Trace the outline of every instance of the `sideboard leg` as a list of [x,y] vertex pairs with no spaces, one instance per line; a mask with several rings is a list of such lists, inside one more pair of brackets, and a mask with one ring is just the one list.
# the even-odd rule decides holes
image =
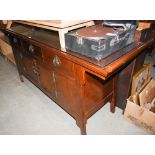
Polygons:
[[86,124],[85,123],[81,123],[80,127],[81,133],[81,135],[86,135],[87,134],[86,131]]
[[23,74],[22,76],[20,73],[19,77],[21,82],[24,82]]
[[86,123],[83,121],[76,121],[77,126],[79,126],[81,133],[81,135],[86,135],[87,134],[86,131]]
[[110,110],[113,114],[115,111],[115,95],[114,94],[116,93],[113,93],[112,98],[110,105]]
[[115,75],[115,77],[113,79],[113,90],[112,99],[110,105],[110,110],[113,114],[115,111],[115,107],[116,97],[116,93],[117,89],[116,91],[117,79],[117,75]]

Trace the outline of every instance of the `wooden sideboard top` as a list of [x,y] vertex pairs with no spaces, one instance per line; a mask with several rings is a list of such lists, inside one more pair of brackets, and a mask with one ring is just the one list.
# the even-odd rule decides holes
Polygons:
[[[50,51],[51,47],[57,54],[62,56],[71,61],[80,65],[85,68],[86,71],[91,73],[91,72],[97,76],[105,80],[106,79],[120,69],[140,53],[146,48],[152,44],[154,40],[152,39],[149,40],[143,43],[139,44],[135,42],[132,48],[127,47],[123,48],[123,52],[119,51],[109,57],[106,58],[101,60],[102,61],[97,61],[93,60],[90,58],[85,57],[72,51],[62,52],[60,46],[58,33],[55,31],[47,30],[26,25],[17,25],[19,26],[11,27],[6,30],[14,34],[30,41],[35,44],[40,46],[45,47]],[[119,58],[115,59],[114,59],[117,55],[118,57]],[[118,55],[121,53],[121,54],[120,58]],[[126,50],[131,50],[129,51]]]

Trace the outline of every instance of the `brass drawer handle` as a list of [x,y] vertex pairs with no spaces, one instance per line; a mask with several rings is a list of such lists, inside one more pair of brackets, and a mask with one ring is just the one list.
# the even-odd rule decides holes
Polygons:
[[57,67],[61,66],[61,62],[59,57],[57,56],[56,55],[53,59],[53,65]]
[[33,72],[35,75],[37,71],[33,68]]
[[58,91],[54,90],[52,93],[52,96],[56,98],[58,98]]
[[33,69],[33,73],[37,76],[39,77],[40,76],[39,71],[38,71],[35,69]]
[[34,69],[38,71],[39,69],[39,67],[35,65],[32,65],[32,69]]
[[40,76],[39,71],[39,67],[35,65],[32,65],[32,69],[34,74],[39,77]]
[[34,53],[35,49],[33,45],[29,45],[29,51],[32,53]]
[[53,71],[52,76],[52,81],[55,83],[57,79],[55,73]]
[[36,72],[36,76],[40,77],[40,74],[37,70]]

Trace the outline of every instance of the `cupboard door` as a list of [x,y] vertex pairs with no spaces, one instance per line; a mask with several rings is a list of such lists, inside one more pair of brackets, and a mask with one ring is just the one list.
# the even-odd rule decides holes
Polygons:
[[53,92],[55,88],[55,81],[53,79],[53,75],[51,70],[50,70],[42,64],[39,64],[40,72],[40,84],[42,88],[48,96],[49,96],[53,98],[54,96],[53,97]]
[[54,71],[53,73],[55,78],[56,90],[55,95],[57,98],[58,103],[65,109],[74,111],[78,111],[78,109],[75,109],[75,107],[78,108],[77,106],[78,98],[79,97],[77,93],[77,89],[75,84],[75,80],[73,80],[64,76],[64,75]]

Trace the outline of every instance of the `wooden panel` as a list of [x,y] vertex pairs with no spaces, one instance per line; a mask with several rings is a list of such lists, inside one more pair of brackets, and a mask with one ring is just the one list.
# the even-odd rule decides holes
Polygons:
[[77,109],[78,106],[76,105],[77,101],[76,99],[78,94],[77,93],[76,84],[75,86],[75,81],[70,79],[55,71],[53,71],[53,77],[56,85],[56,89],[53,95],[57,98],[57,100],[60,105],[61,106],[66,109],[69,109],[77,113],[78,113],[79,109]]
[[116,93],[117,91],[116,100],[116,106],[122,109],[125,109],[126,105],[126,99],[128,98],[130,90],[132,77],[133,75],[133,70],[135,65],[135,61],[133,61],[129,64],[119,73],[117,83],[117,89]]
[[110,79],[106,81],[104,81],[101,79],[95,76],[88,73],[86,73],[85,78],[86,82],[84,88],[84,110],[86,115],[94,109],[92,108],[94,108],[100,104],[103,106],[104,104],[104,102],[102,102],[105,98],[106,97],[110,94],[112,93],[113,89],[112,80]]
[[131,83],[133,75],[133,74],[141,68],[144,62],[145,57],[145,53],[144,51],[137,56],[137,57],[121,70],[118,76],[117,87],[116,104],[116,106],[124,110],[126,106],[126,99],[130,96],[131,92]]
[[147,50],[146,50],[142,52],[136,57],[135,61],[136,60],[135,66],[134,69],[134,73],[135,73],[142,67],[144,63],[145,57]]

